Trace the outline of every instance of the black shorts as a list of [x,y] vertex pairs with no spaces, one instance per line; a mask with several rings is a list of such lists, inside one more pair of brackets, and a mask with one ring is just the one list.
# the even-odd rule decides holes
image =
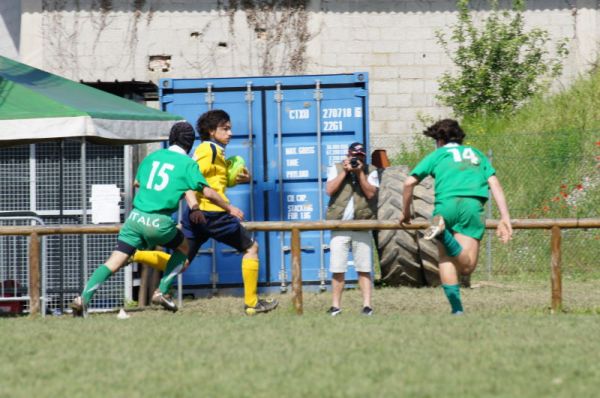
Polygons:
[[206,219],[206,224],[195,224],[190,221],[189,216],[189,208],[184,206],[181,223],[184,236],[189,240],[193,240],[197,242],[199,246],[205,242],[210,238],[212,238],[233,248],[240,252],[244,252],[253,245],[254,241],[248,231],[243,227],[238,219],[225,212],[210,212],[204,211],[203,213]]

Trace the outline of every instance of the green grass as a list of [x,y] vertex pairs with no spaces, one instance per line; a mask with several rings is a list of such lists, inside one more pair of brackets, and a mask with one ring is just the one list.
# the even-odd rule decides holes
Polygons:
[[467,316],[451,317],[441,289],[379,289],[374,292],[375,315],[370,318],[359,315],[360,295],[357,290],[344,293],[344,313],[334,319],[323,313],[329,304],[330,294],[304,293],[305,316],[294,315],[289,294],[281,296],[282,305],[275,313],[254,317],[241,316],[241,298],[226,297],[188,301],[180,312],[172,314],[157,310],[130,313],[131,319],[120,320],[113,314],[98,314],[84,320],[65,316],[42,319],[14,318],[0,319],[0,332],[4,339],[0,353],[0,396],[13,397],[99,396],[162,397],[378,397],[382,396],[447,397],[482,397],[486,396],[521,397],[595,397],[600,386],[599,351],[595,342],[600,326],[600,282],[564,282],[564,300],[567,313],[549,315],[550,289],[547,283],[481,283],[479,288],[462,290]]

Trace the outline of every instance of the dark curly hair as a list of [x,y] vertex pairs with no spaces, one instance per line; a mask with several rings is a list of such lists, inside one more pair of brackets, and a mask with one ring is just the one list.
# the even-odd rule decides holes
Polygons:
[[219,109],[215,109],[206,112],[202,114],[199,118],[197,122],[197,130],[200,134],[200,138],[202,141],[210,139],[210,132],[216,130],[220,126],[230,121],[230,117],[228,113],[223,110]]
[[423,131],[423,134],[428,137],[430,137],[437,141],[441,139],[446,143],[455,143],[462,144],[463,140],[466,136],[464,132],[457,121],[452,119],[445,119],[438,121]]
[[187,153],[192,148],[195,138],[195,133],[192,125],[187,122],[178,122],[173,125],[170,131],[169,138],[169,145],[177,145],[184,149]]

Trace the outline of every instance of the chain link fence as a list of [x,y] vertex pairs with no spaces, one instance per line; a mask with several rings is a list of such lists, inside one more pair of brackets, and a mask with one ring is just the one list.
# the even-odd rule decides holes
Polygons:
[[[29,220],[16,224],[13,216],[23,213],[36,215],[45,225],[83,224],[83,204],[85,200],[87,211],[87,223],[92,223],[89,200],[92,184],[116,184],[123,192],[125,180],[125,150],[123,146],[100,145],[86,142],[84,161],[82,157],[82,142],[78,140],[66,140],[62,142],[51,142],[2,148],[0,152],[0,184],[4,187],[0,193],[0,215],[4,214],[6,218],[0,221],[0,225],[29,225]],[[91,274],[110,254],[116,243],[116,235],[103,235],[52,235],[44,237],[45,253],[42,264],[45,310],[61,313],[75,296],[79,295],[85,282]],[[0,265],[0,296],[18,297],[26,294],[29,264],[28,253],[28,238],[20,236],[2,236],[0,240],[0,249],[4,255]],[[91,308],[113,308],[124,304],[126,287],[123,272],[119,272],[101,287],[91,303]],[[85,169],[85,193],[82,185],[83,178],[82,167],[83,160]],[[18,309],[28,309],[26,303]]]
[[[473,146],[485,152],[495,168],[499,179],[504,189],[512,219],[561,218],[591,218],[600,217],[600,131],[580,129],[540,133],[530,133],[521,131],[498,134],[489,134],[482,129],[471,129],[467,134],[464,144]],[[488,231],[482,243],[478,268],[474,275],[475,279],[516,278],[547,278],[550,274],[550,232],[545,230],[528,230],[520,229],[514,231],[513,239],[508,245],[501,244],[492,231]],[[600,277],[600,229],[564,229],[562,233],[562,265],[566,278],[591,278]],[[421,135],[410,134],[405,137],[411,144],[403,147],[393,160],[393,164],[406,164],[413,167],[428,153],[435,149],[432,140]],[[495,204],[490,200],[487,204],[487,218],[496,220],[499,216]]]

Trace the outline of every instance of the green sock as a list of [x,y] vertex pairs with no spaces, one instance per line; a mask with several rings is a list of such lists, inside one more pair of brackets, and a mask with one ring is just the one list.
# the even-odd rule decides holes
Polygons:
[[162,278],[159,285],[159,290],[164,294],[168,293],[173,280],[181,271],[184,263],[186,259],[186,256],[178,250],[175,250],[166,265],[166,269]]
[[455,257],[459,255],[462,250],[462,247],[458,241],[454,237],[452,233],[446,228],[443,233],[437,237],[441,242],[446,250],[446,253],[451,257]]
[[451,306],[452,313],[463,312],[463,308],[460,295],[460,285],[458,284],[452,285],[442,284],[443,289],[446,296]]
[[103,264],[95,270],[89,279],[82,293],[82,298],[85,305],[87,305],[99,287],[103,283],[112,275],[112,271],[104,264]]

